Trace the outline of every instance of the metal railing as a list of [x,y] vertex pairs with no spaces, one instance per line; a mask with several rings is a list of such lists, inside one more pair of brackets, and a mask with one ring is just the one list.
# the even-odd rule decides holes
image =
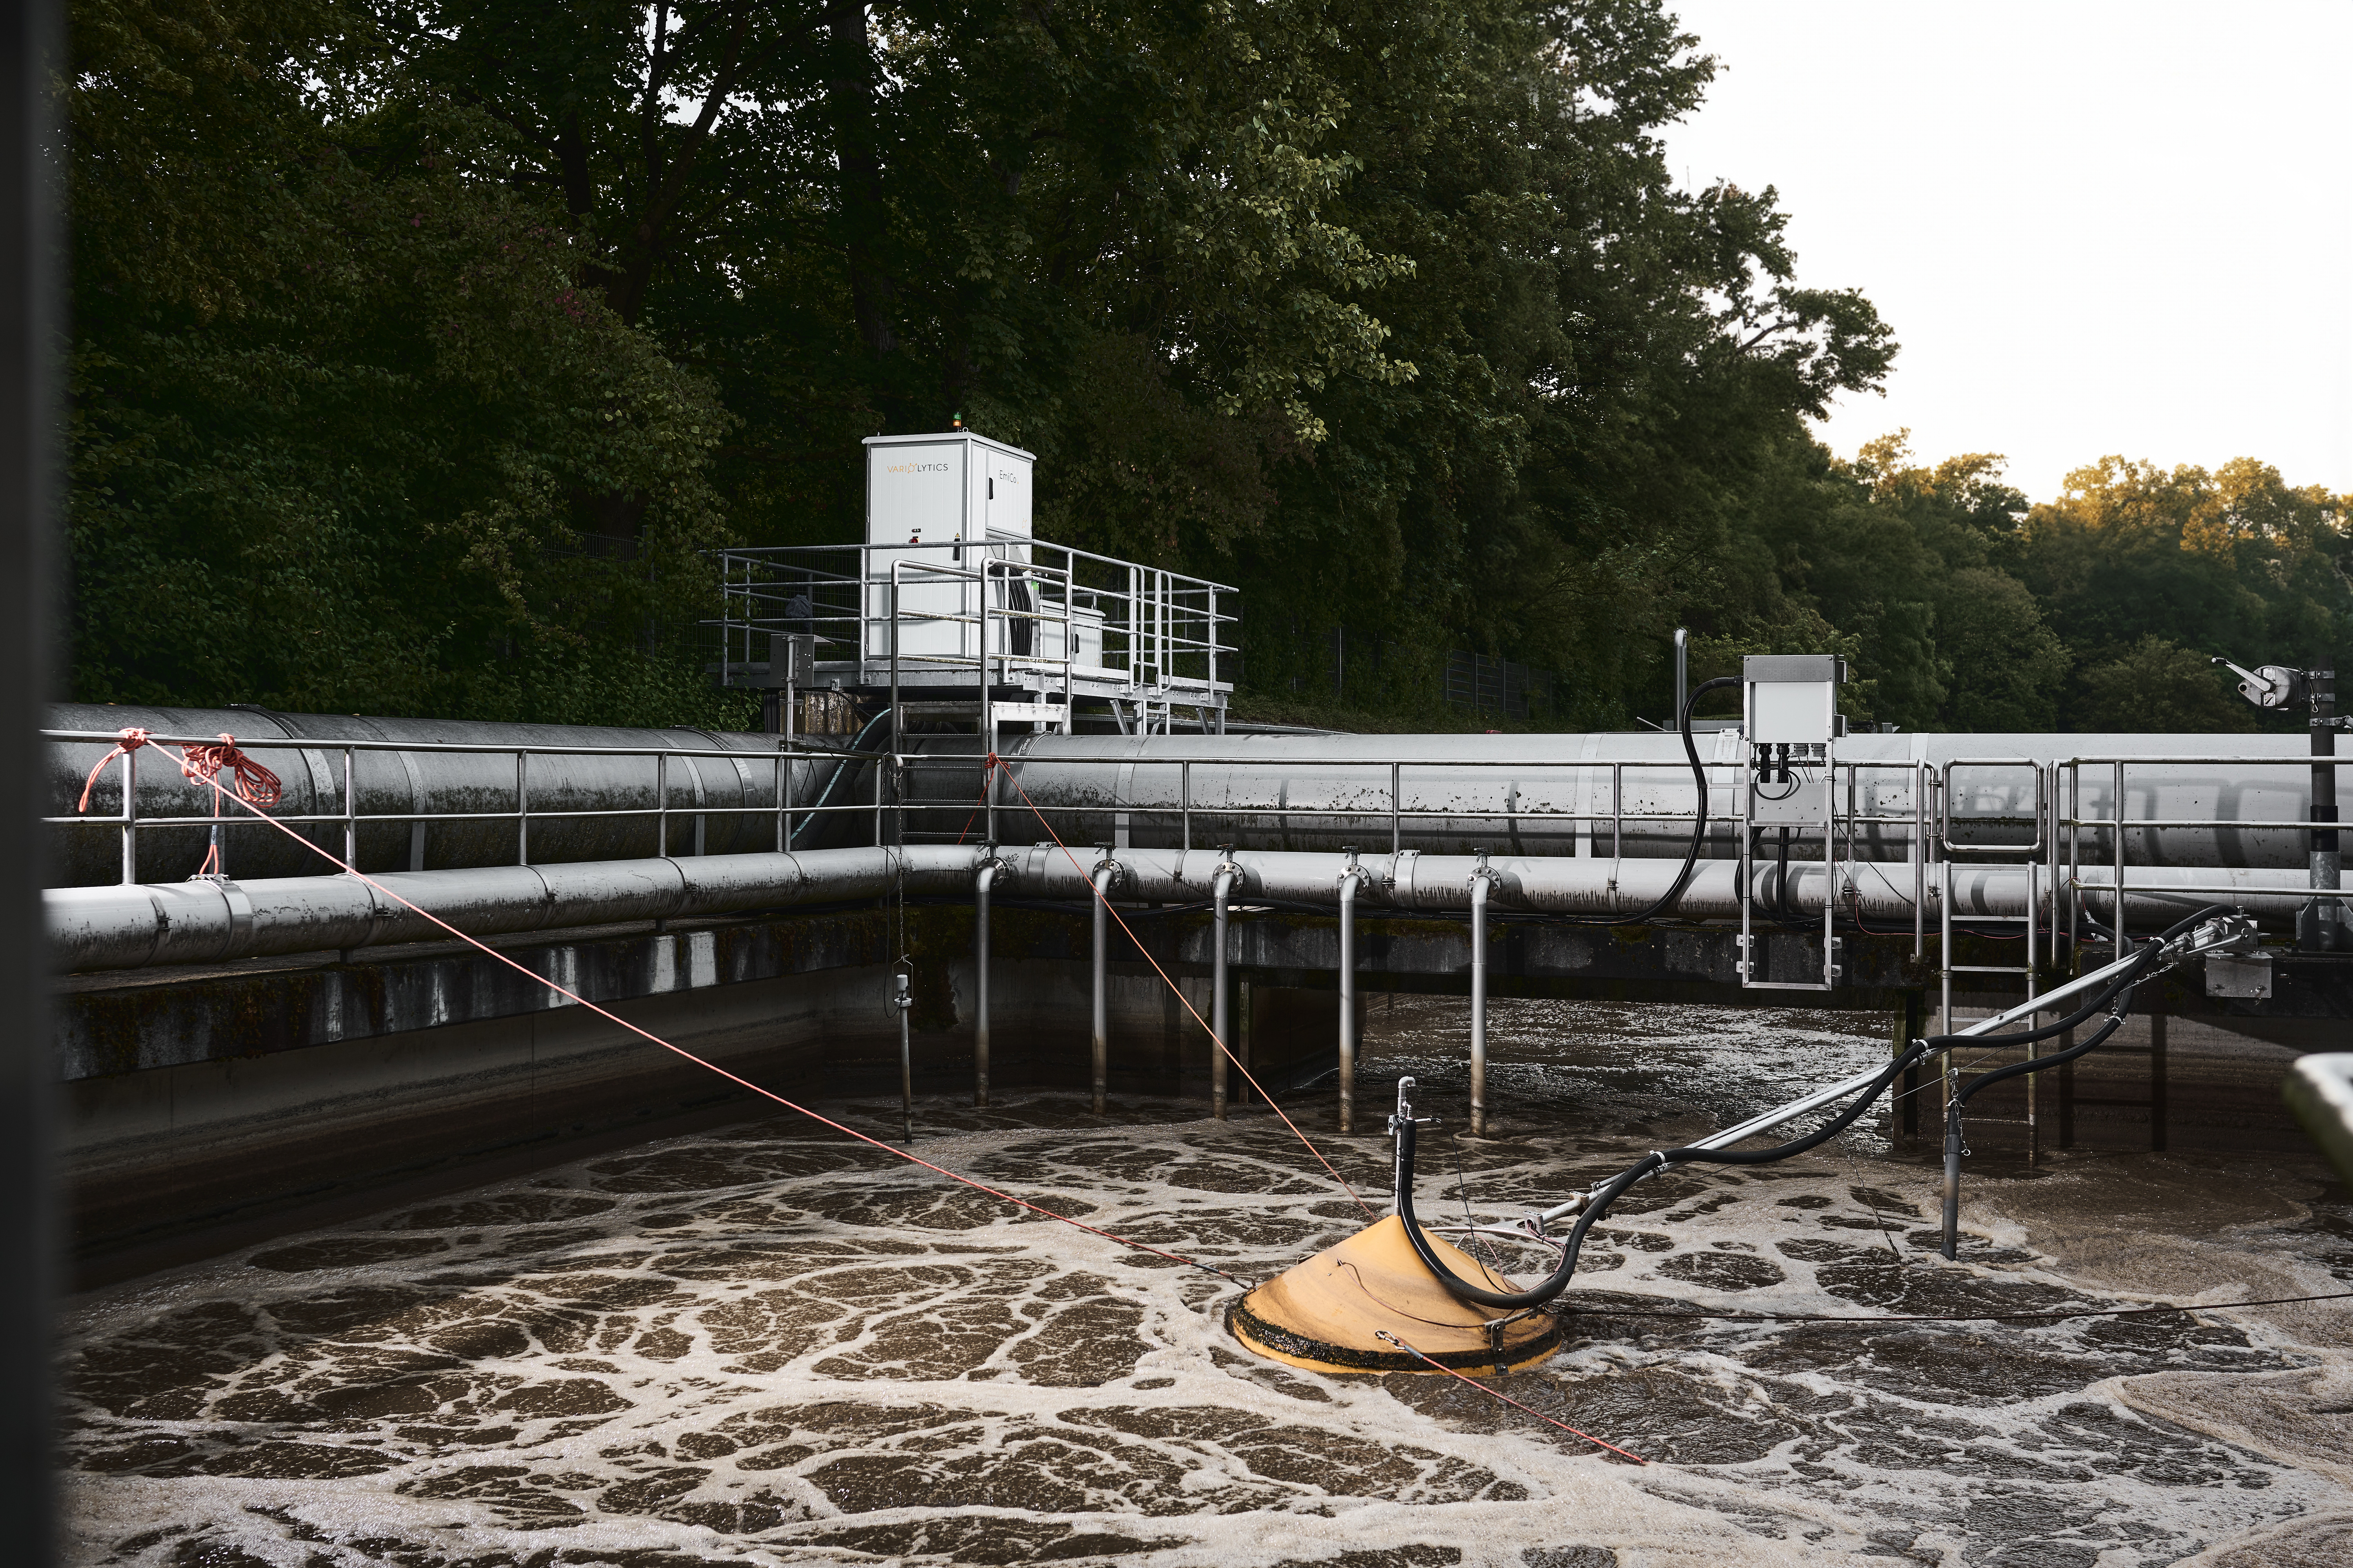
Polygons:
[[[513,822],[517,827],[517,865],[529,866],[533,823],[617,818],[653,818],[661,854],[670,855],[672,816],[693,819],[694,856],[703,854],[705,820],[713,816],[768,816],[776,819],[776,849],[785,850],[796,831],[794,822],[825,811],[867,810],[866,806],[797,805],[793,800],[792,765],[864,754],[783,749],[768,752],[686,747],[629,748],[289,738],[238,740],[239,748],[260,763],[280,752],[340,755],[339,811],[265,812],[274,821],[292,827],[341,826],[343,862],[355,863],[359,829],[375,824]],[[364,812],[358,809],[357,756],[364,752],[483,755],[513,758],[513,809]],[[121,837],[121,883],[137,883],[140,833],[209,827],[217,845],[222,827],[254,824],[253,814],[238,806],[208,813],[141,815],[137,777],[144,747],[128,752],[96,782],[92,805],[101,809],[110,787],[121,792],[116,812],[43,816],[43,824],[111,827]],[[654,803],[642,807],[533,806],[531,799],[533,757],[575,756],[650,760],[654,773]],[[768,773],[770,801],[756,805],[670,804],[671,765],[678,761],[717,761]],[[45,741],[113,745],[120,737],[111,731],[39,731]],[[216,744],[220,736],[150,734],[149,745]],[[202,796],[215,794],[212,785],[189,785]]]
[[926,685],[930,673],[989,668],[1004,683],[1038,690],[1145,696],[1161,700],[1221,700],[1238,669],[1239,591],[1226,584],[1022,536],[993,532],[986,543],[888,544],[734,549],[713,552],[721,575],[723,615],[702,624],[717,643],[714,670],[723,684],[775,684],[776,644],[793,636],[815,638],[818,671],[861,689],[879,689],[890,666]]

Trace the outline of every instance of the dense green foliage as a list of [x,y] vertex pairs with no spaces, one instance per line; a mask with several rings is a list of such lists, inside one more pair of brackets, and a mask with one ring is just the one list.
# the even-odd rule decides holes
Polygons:
[[1912,727],[2130,723],[2152,680],[2181,714],[2243,722],[2185,648],[2274,659],[2325,650],[2348,625],[2346,508],[2251,463],[2170,474],[2110,460],[2051,505],[2030,509],[1987,457],[1916,466],[1895,439],[1839,464],[1807,434],[1831,397],[1878,384],[1895,343],[1861,294],[1799,286],[1773,192],[1677,188],[1656,136],[1699,104],[1713,67],[1654,0],[1451,0],[1408,9],[1343,0],[970,5],[473,0],[75,0],[72,77],[75,685],[81,697],[578,720],[738,720],[698,672],[699,547],[853,538],[863,434],[969,425],[1039,454],[1043,532],[1069,542],[1187,567],[1246,590],[1249,680],[1270,691],[1329,689],[1328,628],[1400,649],[1345,695],[1404,710],[1429,701],[1445,647],[1474,647],[1560,671],[1564,725],[1662,712],[1671,628],[1698,627],[1704,661],[1755,647],[1844,648],[1858,663],[1857,709]]

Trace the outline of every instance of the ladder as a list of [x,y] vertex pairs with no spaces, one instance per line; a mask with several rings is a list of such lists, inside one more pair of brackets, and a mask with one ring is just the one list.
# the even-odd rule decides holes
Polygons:
[[[2040,994],[2042,915],[2046,886],[2044,858],[2056,839],[2051,829],[2052,797],[2042,765],[2032,758],[1947,758],[1937,770],[1936,834],[1940,933],[1940,1034],[1954,1033],[1953,996],[1955,974],[2018,976],[2029,1003]],[[2022,925],[2023,964],[1960,964],[1953,962],[1957,935],[1955,867],[1962,856],[1982,865],[2022,862],[2028,880],[2022,913],[1971,915],[1971,923]],[[1953,775],[1957,769],[2025,769],[2032,779],[2032,839],[2029,845],[1960,845],[1952,840]],[[2038,1074],[2025,1077],[2026,1109],[2024,1118],[1976,1118],[1979,1122],[2026,1128],[2030,1163],[2040,1160]],[[1959,1089],[1959,1070],[1948,1048],[1939,1063],[1945,1105]],[[2040,1042],[2027,1044],[2027,1060],[2038,1059]]]

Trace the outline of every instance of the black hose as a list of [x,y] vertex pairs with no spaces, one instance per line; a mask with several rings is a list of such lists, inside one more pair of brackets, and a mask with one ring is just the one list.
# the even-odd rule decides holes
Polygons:
[[2088,1003],[2055,1024],[2001,1036],[1942,1035],[1915,1040],[1853,1098],[1845,1110],[1822,1127],[1783,1144],[1755,1151],[1713,1150],[1689,1147],[1649,1154],[1597,1191],[1579,1215],[1554,1272],[1529,1290],[1497,1292],[1461,1279],[1437,1257],[1414,1218],[1411,1196],[1413,1123],[1399,1121],[1397,1204],[1409,1240],[1422,1262],[1451,1293],[1464,1300],[1493,1309],[1521,1310],[1541,1306],[1564,1290],[1574,1273],[1584,1235],[1626,1189],[1649,1173],[1683,1163],[1753,1164],[1773,1162],[1810,1151],[1849,1128],[1904,1069],[1936,1051],[1965,1044],[1997,1047],[2031,1043],[2076,1026],[2114,1002],[2112,1019],[2088,1040],[2061,1054],[1982,1074],[1955,1098],[1957,1106],[1985,1085],[2069,1062],[2104,1043],[2119,1027],[2136,985],[2156,962],[2166,942],[2200,921],[2229,910],[2210,905],[2169,928],[2134,954],[2134,964],[2102,986]]
[[787,848],[797,846],[800,837],[812,824],[826,820],[822,814],[836,786],[843,777],[855,772],[855,760],[876,728],[890,721],[892,710],[886,707],[878,712],[853,740],[848,755],[837,765],[813,806],[803,808],[810,812],[794,828],[787,841]]
[[1565,1245],[1560,1262],[1550,1277],[1527,1291],[1495,1291],[1461,1279],[1437,1256],[1415,1217],[1412,1204],[1412,1160],[1416,1125],[1409,1119],[1397,1123],[1398,1142],[1397,1195],[1398,1211],[1409,1242],[1424,1265],[1455,1297],[1491,1308],[1519,1310],[1539,1306],[1561,1293],[1575,1270],[1584,1237],[1591,1224],[1630,1186],[1664,1163],[1663,1156],[1654,1152],[1610,1181],[1579,1215]]
[[1643,924],[1661,915],[1679,900],[1695,869],[1696,861],[1707,832],[1709,788],[1704,766],[1700,761],[1691,728],[1693,710],[1702,696],[1714,690],[1740,685],[1738,678],[1722,677],[1704,681],[1689,692],[1679,716],[1679,731],[1696,787],[1696,808],[1694,830],[1681,868],[1668,891],[1646,909],[1635,914],[1598,919],[1566,915],[1552,917],[1557,923],[1605,927]]

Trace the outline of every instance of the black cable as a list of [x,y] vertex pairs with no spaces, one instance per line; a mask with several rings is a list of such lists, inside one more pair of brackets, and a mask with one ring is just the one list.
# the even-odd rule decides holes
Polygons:
[[1667,892],[1643,910],[1632,915],[1600,918],[1556,915],[1550,918],[1558,923],[1591,927],[1610,927],[1648,923],[1678,901],[1690,881],[1708,829],[1708,783],[1704,765],[1700,761],[1691,728],[1693,711],[1701,698],[1711,691],[1740,685],[1738,678],[1722,677],[1704,681],[1689,692],[1679,717],[1679,731],[1697,790],[1694,825],[1681,869]]
[[836,786],[842,778],[854,771],[854,763],[860,757],[877,754],[864,752],[862,748],[875,729],[890,719],[892,710],[886,708],[878,712],[853,740],[849,749],[838,764],[814,805],[803,808],[810,813],[796,826],[787,840],[787,847],[797,845],[799,837],[813,823],[827,820],[822,814]]
[[1650,1173],[1685,1163],[1758,1165],[1810,1151],[1849,1128],[1903,1070],[1936,1051],[1965,1043],[1997,1047],[2028,1044],[2077,1026],[2113,1002],[2116,1005],[2110,1023],[2083,1045],[2052,1057],[1980,1076],[1968,1092],[2000,1079],[2042,1070],[2084,1055],[2113,1035],[2129,1004],[2132,989],[2156,963],[2168,942],[2200,921],[2229,910],[2210,905],[2172,926],[2133,954],[2131,965],[2102,985],[2086,1005],[2054,1024],[2000,1036],[1947,1035],[1915,1039],[1825,1125],[1794,1140],[1759,1151],[1712,1150],[1691,1146],[1648,1155],[1595,1193],[1580,1213],[1555,1271],[1537,1286],[1517,1292],[1493,1291],[1461,1279],[1437,1257],[1414,1219],[1411,1189],[1414,1125],[1409,1120],[1398,1122],[1397,1205],[1409,1241],[1425,1266],[1454,1296],[1484,1307],[1515,1310],[1540,1306],[1559,1294],[1573,1275],[1585,1233],[1628,1188]]

